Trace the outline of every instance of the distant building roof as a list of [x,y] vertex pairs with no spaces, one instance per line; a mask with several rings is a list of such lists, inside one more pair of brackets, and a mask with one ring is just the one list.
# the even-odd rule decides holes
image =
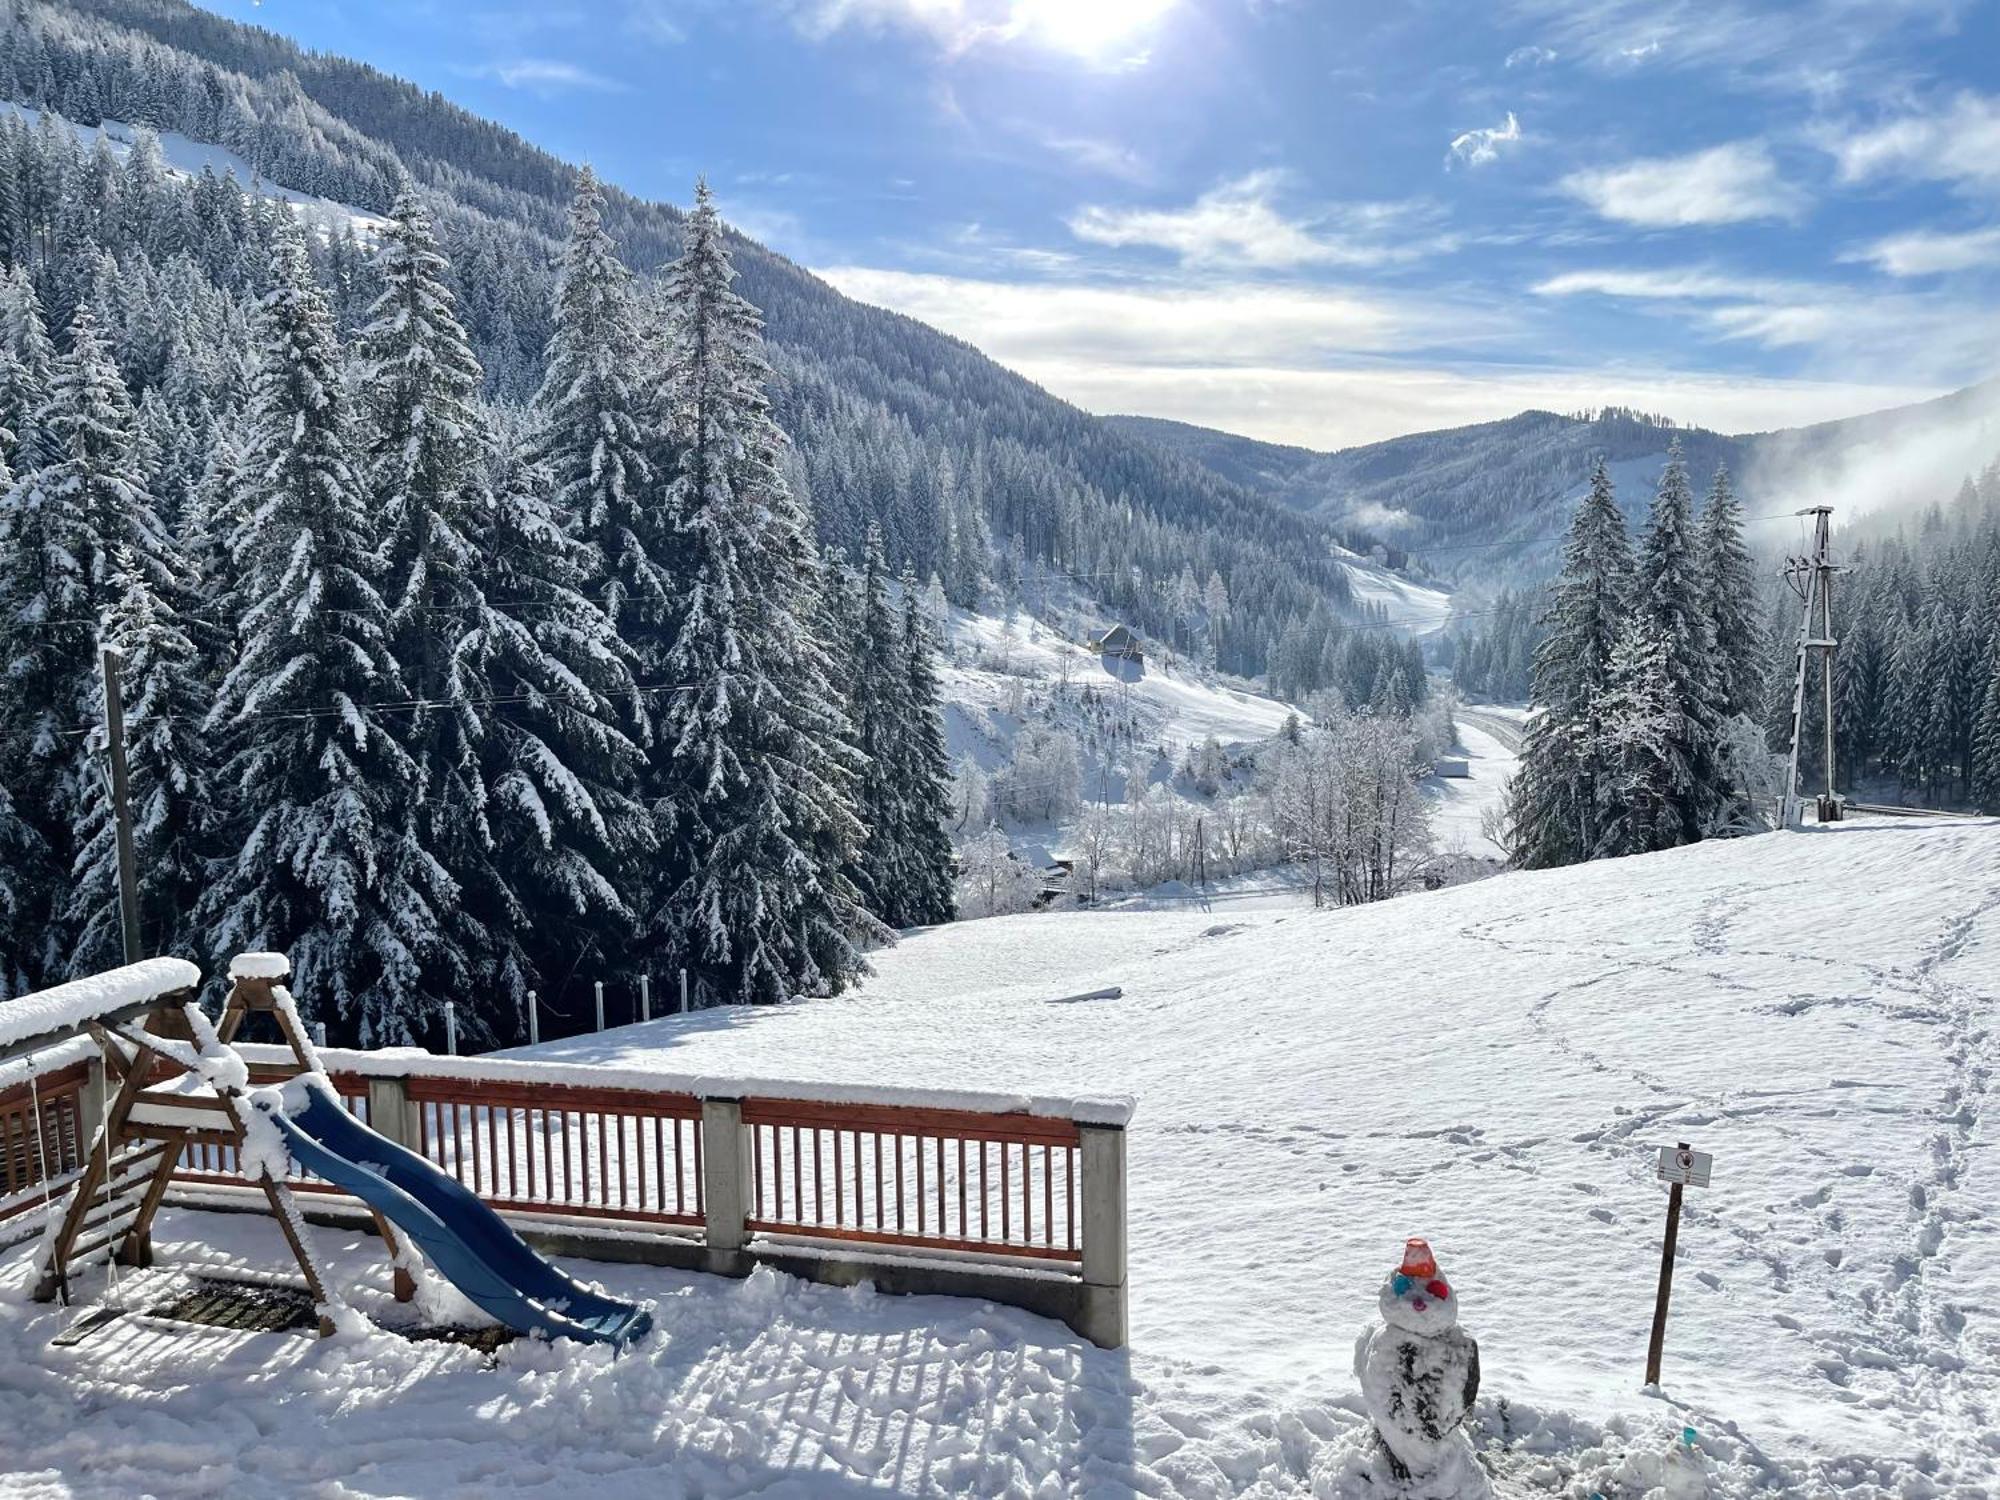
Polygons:
[[1143,655],[1139,640],[1123,623],[1115,624],[1100,637],[1095,646],[1101,654],[1133,656]]

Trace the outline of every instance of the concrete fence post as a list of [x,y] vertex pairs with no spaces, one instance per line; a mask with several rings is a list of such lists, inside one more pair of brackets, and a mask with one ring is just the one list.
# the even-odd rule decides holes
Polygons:
[[368,1122],[372,1129],[386,1138],[411,1150],[416,1150],[418,1137],[405,1079],[398,1077],[370,1077],[367,1082]]
[[1121,1127],[1080,1124],[1082,1261],[1082,1301],[1073,1327],[1102,1348],[1124,1347],[1128,1337],[1127,1239],[1127,1174],[1125,1130]]
[[741,1274],[751,1196],[750,1162],[743,1129],[741,1101],[732,1099],[703,1098],[702,1119],[704,1241],[708,1252],[709,1269],[724,1274]]

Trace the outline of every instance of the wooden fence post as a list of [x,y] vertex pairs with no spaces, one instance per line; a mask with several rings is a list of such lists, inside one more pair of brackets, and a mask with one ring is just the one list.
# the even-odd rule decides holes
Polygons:
[[1128,1339],[1127,1250],[1127,1176],[1125,1131],[1122,1126],[1079,1125],[1082,1208],[1082,1301],[1074,1327],[1094,1343],[1105,1348],[1121,1348]]
[[746,1150],[740,1099],[703,1098],[701,1127],[704,1234],[710,1270],[726,1274],[740,1274],[743,1249],[748,1238],[745,1220],[749,1215],[751,1190],[749,1154]]

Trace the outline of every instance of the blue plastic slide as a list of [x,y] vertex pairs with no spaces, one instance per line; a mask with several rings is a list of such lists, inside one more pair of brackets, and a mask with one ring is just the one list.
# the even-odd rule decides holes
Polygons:
[[462,1184],[423,1158],[367,1128],[322,1088],[312,1087],[308,1105],[296,1115],[264,1111],[280,1128],[296,1163],[357,1196],[409,1236],[433,1267],[482,1310],[518,1332],[625,1346],[651,1329],[651,1314],[636,1305],[605,1296],[578,1283],[531,1249],[499,1215]]

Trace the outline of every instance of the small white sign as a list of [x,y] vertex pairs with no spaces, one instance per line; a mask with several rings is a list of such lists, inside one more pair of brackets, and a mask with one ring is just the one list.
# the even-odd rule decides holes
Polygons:
[[1711,1184],[1712,1155],[1684,1148],[1659,1147],[1658,1178],[1667,1183],[1706,1187]]

